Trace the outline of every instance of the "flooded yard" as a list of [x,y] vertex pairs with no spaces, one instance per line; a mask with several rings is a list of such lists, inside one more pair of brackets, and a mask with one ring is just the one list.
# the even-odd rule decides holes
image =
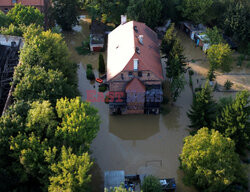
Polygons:
[[[186,114],[192,103],[192,93],[190,87],[187,85],[175,104],[170,107],[170,112],[165,115],[136,115],[110,116],[109,113],[108,105],[103,102],[96,102],[91,104],[98,109],[101,120],[100,130],[97,136],[94,140],[91,147],[92,155],[95,161],[94,168],[92,172],[92,184],[93,192],[103,192],[103,176],[105,171],[112,170],[124,170],[126,174],[151,174],[160,178],[175,178],[177,186],[176,192],[195,192],[195,189],[185,186],[182,182],[182,173],[179,169],[179,162],[178,158],[183,145],[183,138],[190,134],[187,129],[189,120]],[[80,46],[82,41],[87,39],[89,34],[89,23],[85,21],[81,21],[81,25],[76,28],[74,32],[64,34],[67,43],[71,52],[73,61],[77,62],[79,66],[78,70],[79,88],[83,100],[87,100],[87,90],[94,90],[98,93],[98,83],[92,84],[86,79],[86,64],[92,63],[96,76],[98,76],[97,68],[98,64],[98,53],[92,54],[85,56],[81,56],[77,54],[75,47]],[[194,59],[201,59],[203,63],[204,57],[200,51]],[[230,94],[216,93],[216,98]],[[207,64],[205,60],[202,67],[207,68]],[[201,78],[200,73],[194,77]],[[185,77],[188,81],[188,74]],[[190,53],[184,52],[188,55]],[[104,54],[106,59],[106,54]]]

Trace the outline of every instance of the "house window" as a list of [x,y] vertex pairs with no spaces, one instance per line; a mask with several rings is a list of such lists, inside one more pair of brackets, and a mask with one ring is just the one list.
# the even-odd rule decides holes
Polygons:
[[124,79],[124,75],[122,73],[121,75],[121,79],[123,80]]
[[15,2],[16,4],[16,0],[12,0],[13,5]]
[[147,75],[149,78],[150,74],[150,73],[148,73]]
[[134,71],[137,71],[138,69],[139,60],[138,59],[134,59]]
[[140,77],[142,77],[142,72],[140,70],[138,73],[139,78]]
[[134,74],[130,71],[128,74],[129,77],[132,77],[133,75]]

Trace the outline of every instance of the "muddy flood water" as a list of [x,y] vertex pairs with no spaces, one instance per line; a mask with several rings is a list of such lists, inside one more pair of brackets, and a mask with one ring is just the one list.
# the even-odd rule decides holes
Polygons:
[[[195,189],[185,186],[182,182],[182,173],[179,169],[179,162],[178,158],[183,145],[183,138],[190,134],[187,129],[189,120],[186,114],[189,109],[192,102],[192,93],[188,83],[175,104],[170,107],[170,112],[165,115],[138,115],[110,116],[109,113],[108,105],[103,102],[96,102],[91,104],[98,109],[101,120],[100,129],[97,136],[94,140],[91,147],[92,156],[96,162],[92,171],[92,184],[93,192],[103,192],[103,176],[105,171],[114,170],[124,170],[126,174],[142,174],[153,175],[162,178],[175,178],[177,186],[176,192],[195,192]],[[90,83],[86,78],[86,64],[91,63],[94,67],[95,76],[99,76],[97,70],[98,54],[83,56],[78,55],[75,50],[75,47],[80,45],[82,41],[87,39],[89,34],[88,22],[81,22],[80,26],[76,27],[74,32],[63,34],[71,52],[73,60],[79,64],[78,75],[79,83],[79,90],[82,96],[83,100],[86,100],[88,90],[96,90],[98,93],[98,84]],[[218,97],[223,96],[223,94],[216,96]],[[104,52],[105,59],[107,57]],[[187,74],[185,79],[188,79]]]

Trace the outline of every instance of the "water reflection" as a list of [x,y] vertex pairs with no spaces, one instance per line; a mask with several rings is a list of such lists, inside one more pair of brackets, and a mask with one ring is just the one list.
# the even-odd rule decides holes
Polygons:
[[127,115],[125,116],[109,116],[109,132],[115,135],[124,140],[144,140],[154,135],[158,132],[159,132],[159,116],[153,115]]

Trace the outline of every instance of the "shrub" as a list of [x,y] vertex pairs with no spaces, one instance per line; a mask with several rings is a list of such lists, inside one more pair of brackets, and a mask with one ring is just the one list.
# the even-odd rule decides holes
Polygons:
[[224,86],[226,90],[230,90],[233,84],[231,81],[227,80],[224,85]]
[[99,85],[99,92],[105,92],[107,89],[105,85],[101,85],[100,87]]
[[87,64],[87,69],[91,69],[92,71],[93,67],[92,69],[92,64]]
[[162,192],[162,189],[159,179],[151,175],[146,177],[145,177],[143,182],[142,185],[142,190],[145,192]]
[[189,75],[192,76],[194,75],[194,71],[193,70],[189,70]]
[[92,80],[96,79],[95,78],[95,76],[92,70],[93,69],[87,69],[86,73],[87,79]]

